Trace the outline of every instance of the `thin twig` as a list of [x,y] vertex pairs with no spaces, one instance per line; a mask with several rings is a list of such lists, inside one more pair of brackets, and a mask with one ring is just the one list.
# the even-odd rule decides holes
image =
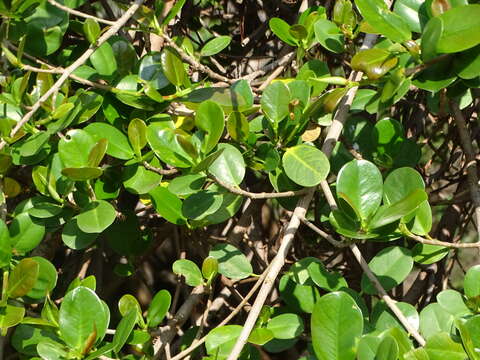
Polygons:
[[170,169],[164,169],[158,168],[149,164],[148,162],[144,161],[143,164],[145,168],[153,172],[158,173],[158,174],[167,176],[169,175],[173,175],[177,173],[178,173],[178,169],[174,168]]
[[468,184],[475,211],[475,215],[477,235],[480,243],[480,193],[478,175],[478,166],[477,168],[475,153],[472,145],[472,141],[469,135],[465,119],[456,101],[450,100],[450,106],[453,112],[453,116],[459,132],[462,147],[465,153],[466,163],[467,161],[466,168]]
[[[106,31],[97,41],[97,43],[90,46],[76,61],[66,68],[64,73],[60,77],[53,86],[49,88],[41,98],[33,105],[31,110],[26,114],[22,118],[11,131],[10,136],[12,139],[17,133],[30,119],[40,108],[43,103],[51,96],[60,89],[63,84],[75,70],[85,63],[97,48],[107,41],[111,37],[118,32],[118,31],[134,14],[144,1],[145,0],[136,0],[114,24],[111,28]],[[3,138],[0,142],[0,150],[8,143]]]
[[301,217],[301,221],[308,227],[316,233],[325,239],[331,244],[336,247],[346,247],[349,245],[345,243],[335,239],[329,234],[325,232],[312,223],[306,219]]
[[[285,262],[286,257],[293,243],[294,237],[302,218],[304,218],[311,201],[316,188],[310,188],[307,194],[299,200],[287,227],[277,254],[270,265],[270,269],[264,283],[257,296],[243,327],[242,331],[233,348],[227,360],[237,360],[241,352],[247,341],[249,336],[255,325],[261,310],[270,293],[275,281]],[[344,122],[346,121],[350,106],[357,91],[358,87],[352,87],[342,99],[336,112],[331,126],[324,142],[322,149],[326,156],[330,157],[335,144],[342,131]],[[374,43],[377,37],[377,35],[367,34],[365,38],[363,47],[371,47]],[[350,79],[355,81],[363,75],[357,71],[350,74]]]
[[253,199],[268,199],[279,198],[292,197],[301,195],[305,195],[308,191],[307,188],[295,191],[277,192],[268,193],[264,192],[255,193],[243,190],[243,189],[232,186],[213,176],[211,176],[212,181],[213,180],[231,193],[247,197]]
[[106,24],[111,26],[115,25],[115,22],[96,17],[92,15],[81,12],[74,9],[72,9],[59,3],[54,0],[48,0],[49,3],[62,10],[66,12],[79,17],[91,19],[95,20],[100,23]]
[[415,339],[423,347],[426,343],[424,339],[418,332],[409,322],[408,320],[397,306],[395,301],[388,295],[376,277],[370,269],[366,261],[363,257],[361,253],[356,244],[351,244],[350,248],[354,256],[367,276],[373,284],[379,293],[381,297],[387,305],[392,311],[400,321],[405,328]]
[[[243,299],[236,307],[217,327],[224,326],[240,312],[248,301],[253,295],[263,282],[264,281],[269,269],[269,266],[261,275],[257,280],[255,284]],[[182,359],[187,356],[206,341],[206,336],[202,337],[197,343],[193,344],[189,347],[173,357],[171,360],[178,360]]]
[[411,239],[420,243],[425,244],[435,245],[444,247],[453,248],[480,248],[480,242],[470,243],[457,243],[441,241],[436,239],[427,239],[409,232],[407,233],[403,233]]

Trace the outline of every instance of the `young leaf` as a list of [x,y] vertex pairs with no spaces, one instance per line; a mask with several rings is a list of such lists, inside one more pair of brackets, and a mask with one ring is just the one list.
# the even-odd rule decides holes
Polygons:
[[215,38],[214,38],[206,43],[202,48],[200,51],[200,55],[203,56],[211,56],[216,54],[228,47],[231,41],[232,40],[230,36],[220,36]]
[[269,26],[272,31],[276,36],[289,45],[294,46],[298,46],[297,42],[293,36],[289,31],[290,29],[290,25],[282,19],[274,17],[269,20]]
[[203,283],[201,271],[195,263],[189,260],[185,259],[176,260],[173,264],[172,269],[175,274],[185,276],[185,281],[188,285],[193,286],[198,286]]
[[25,258],[20,261],[15,267],[9,277],[8,281],[7,296],[13,298],[21,297],[27,294],[34,287],[36,282],[38,278],[40,266],[38,262],[32,258]]
[[103,200],[98,200],[88,204],[79,215],[76,216],[77,222],[79,229],[87,233],[100,233],[113,223],[116,217],[116,212],[114,207],[109,203]]
[[148,309],[147,316],[147,323],[148,327],[153,328],[157,327],[163,320],[169,309],[171,304],[171,297],[170,293],[166,290],[161,290],[156,293],[151,302]]
[[206,133],[202,141],[202,145],[201,147],[204,154],[208,154],[217,144],[221,137],[224,129],[224,114],[222,108],[217,104],[211,101],[204,101],[198,108],[195,115],[195,125],[200,129]]
[[224,243],[216,245],[209,253],[208,255],[218,260],[218,272],[228,278],[236,280],[246,278],[251,275],[253,271],[250,263],[243,253],[232,245]]

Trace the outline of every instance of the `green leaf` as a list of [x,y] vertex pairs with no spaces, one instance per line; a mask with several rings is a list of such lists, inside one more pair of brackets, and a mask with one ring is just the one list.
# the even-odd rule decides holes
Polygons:
[[456,291],[451,289],[447,289],[440,292],[437,296],[437,301],[440,306],[447,312],[451,314],[456,317],[460,317],[464,315],[468,315],[472,313],[466,305],[463,297],[460,293]]
[[123,184],[126,190],[135,194],[145,194],[157,187],[161,180],[162,176],[155,172],[147,170],[143,165],[135,164],[125,167],[122,176]]
[[456,342],[452,339],[448,333],[444,332],[435,335],[428,339],[425,348],[426,351],[430,360],[442,360],[446,359],[453,360],[463,360],[467,358],[466,354],[463,349],[461,343]]
[[114,337],[112,342],[114,347],[113,348],[116,353],[119,353],[122,348],[125,344],[137,322],[137,313],[135,309],[130,309],[125,316],[123,316],[118,325],[116,329]]
[[337,196],[347,201],[357,214],[362,221],[367,221],[378,209],[382,200],[383,190],[383,183],[381,174],[377,167],[369,161],[363,160],[353,160],[343,166],[339,172],[337,178],[337,184],[336,188]]
[[[388,291],[402,282],[409,274],[413,267],[413,259],[409,250],[398,246],[393,246],[384,249],[377,253],[369,263],[370,268],[386,291]],[[368,294],[376,294],[377,290],[365,274],[363,274],[361,284],[363,291]]]
[[35,134],[31,136],[22,144],[20,148],[20,152],[21,156],[26,157],[33,156],[39,153],[42,149],[49,139],[51,134],[48,132],[43,131]]
[[118,303],[118,305],[119,311],[122,316],[126,316],[129,312],[133,310],[135,312],[136,316],[136,322],[137,322],[143,327],[145,327],[145,324],[142,313],[142,310],[138,301],[133,295],[129,294],[124,294],[120,299]]
[[314,306],[320,297],[319,292],[315,286],[307,285],[300,285],[293,281],[289,275],[283,275],[280,280],[279,287],[280,295],[283,301],[292,309],[296,312],[302,313],[300,312],[312,313],[314,310]]
[[208,281],[212,281],[218,273],[218,260],[211,256],[207,256],[202,263],[202,274],[204,278]]
[[432,17],[427,23],[422,33],[421,40],[421,56],[423,61],[428,61],[434,59],[437,55],[437,44],[443,32],[443,24],[442,20],[438,17]]
[[232,139],[238,142],[243,142],[247,140],[250,131],[249,127],[249,123],[246,117],[240,112],[234,111],[228,116],[227,123],[227,129],[228,133]]
[[207,190],[202,190],[188,196],[183,202],[182,208],[182,212],[185,217],[189,219],[196,220],[200,220],[211,214],[215,213],[219,209],[222,204],[223,199],[221,194]]
[[242,330],[242,326],[238,325],[227,325],[215,328],[208,333],[206,337],[205,346],[207,354],[214,356],[218,360],[226,359],[232,350],[234,345]]
[[46,230],[44,226],[36,222],[34,222],[27,212],[23,212],[15,217],[10,224],[9,230],[11,243],[17,254],[24,254],[36,248],[43,238]]
[[268,322],[267,327],[273,334],[276,339],[291,339],[296,337],[300,335],[304,330],[304,326],[302,318],[296,314],[286,313],[274,317]]
[[430,337],[434,336],[437,334],[444,332],[450,333],[453,323],[454,319],[453,315],[446,311],[437,303],[431,303],[424,308],[420,313],[420,329],[421,333],[424,337],[428,341]]
[[357,52],[353,57],[351,61],[351,65],[352,69],[365,72],[369,79],[376,80],[384,75],[396,66],[398,62],[398,58],[393,56],[390,52],[384,49],[377,48],[369,49]]
[[161,63],[161,53],[155,52],[145,56],[141,61],[139,67],[138,74],[141,79],[148,82],[154,89],[159,90],[164,88],[171,84],[167,78],[164,74]]
[[100,177],[103,173],[103,169],[96,167],[89,167],[85,166],[87,167],[67,168],[62,169],[61,174],[75,181],[86,181]]
[[262,328],[258,327],[260,328],[255,328],[250,334],[248,338],[248,342],[254,344],[259,345],[263,345],[268,342],[274,338],[272,331],[266,328]]
[[288,116],[289,112],[290,92],[287,86],[282,82],[278,81],[274,82],[267,86],[262,95],[260,102],[262,110],[269,120],[274,124],[274,128],[278,127],[278,123],[286,117]]
[[375,214],[369,223],[368,226],[373,229],[378,228],[396,221],[409,214],[416,210],[423,202],[427,200],[427,195],[425,191],[420,189],[416,189],[411,193],[401,200],[391,204],[381,206]]
[[68,346],[79,351],[83,351],[87,341],[93,334],[96,334],[95,339],[102,339],[107,329],[110,318],[108,307],[104,305],[98,296],[90,289],[83,286],[79,286],[67,293],[64,298],[60,307],[59,316],[59,330],[62,338]]
[[88,204],[79,215],[76,216],[77,222],[78,227],[83,231],[87,233],[100,233],[112,224],[116,217],[116,212],[114,207],[109,203],[103,200],[98,200]]
[[344,292],[333,292],[324,296],[316,303],[311,319],[311,328],[312,342],[316,357],[320,360],[353,360],[355,356],[356,343],[361,336],[363,331],[363,317],[361,311],[351,297]]
[[204,154],[208,154],[217,144],[223,134],[224,126],[224,114],[222,108],[217,104],[211,101],[206,101],[201,103],[195,114],[195,125],[200,129],[206,133],[202,142],[202,150]]
[[33,289],[38,278],[40,267],[39,263],[35,259],[31,258],[25,258],[20,261],[14,268],[9,277],[8,281],[7,296],[11,298],[15,298],[24,296]]
[[93,66],[100,75],[105,76],[111,76],[116,72],[117,68],[117,64],[113,50],[111,46],[108,42],[105,42],[93,52],[89,59]]
[[46,259],[42,257],[37,256],[30,258],[39,264],[38,276],[32,289],[25,295],[31,299],[35,299],[39,300],[44,298],[48,294],[55,288],[57,281],[57,271],[55,267],[51,262]]
[[447,247],[440,246],[428,244],[424,244],[418,243],[413,247],[412,252],[412,256],[414,257],[414,261],[421,264],[426,265],[432,264],[439,261],[449,254],[450,249]]
[[161,290],[156,293],[151,302],[148,308],[147,317],[147,323],[148,327],[153,328],[157,327],[161,323],[165,317],[170,307],[171,303],[171,297],[170,293],[166,290]]
[[225,143],[218,144],[218,150],[224,149],[223,151],[213,163],[209,166],[208,171],[218,179],[227,184],[236,186],[241,183],[245,175],[245,163],[241,152],[235,146]]
[[[25,308],[22,306],[16,306],[8,304],[1,307],[0,316],[0,328],[2,331],[2,333],[6,333],[7,329],[16,325],[20,323],[24,317],[25,313]],[[6,335],[1,335],[4,336]]]
[[126,136],[119,130],[115,127],[109,124],[100,122],[94,122],[83,129],[90,134],[92,138],[98,141],[103,138],[108,139],[108,146],[106,152],[109,155],[118,159],[127,160],[131,159],[134,155],[134,153],[128,141]]
[[97,238],[99,234],[97,233],[88,233],[81,230],[78,226],[76,217],[66,223],[62,231],[62,240],[66,246],[70,248],[75,250],[79,250],[84,249],[90,246]]
[[480,296],[480,265],[475,265],[470,268],[465,275],[464,280],[464,291],[465,295],[469,298],[474,298]]
[[454,59],[454,68],[456,73],[460,78],[465,79],[473,79],[477,77],[480,72],[480,45],[456,55]]
[[88,161],[88,165],[91,167],[98,167],[103,159],[105,155],[107,148],[108,144],[108,140],[103,138],[98,141],[92,148],[89,154]]
[[95,144],[94,138],[86,131],[79,129],[73,129],[68,131],[64,138],[60,139],[58,146],[59,155],[64,167],[69,168],[88,167],[89,160],[88,158],[91,150]]
[[202,274],[200,270],[197,265],[193,262],[189,260],[185,259],[181,259],[175,261],[172,266],[172,269],[175,274],[180,275],[185,277],[185,281],[187,285],[194,286],[200,286],[203,282]]
[[[384,301],[378,301],[375,305],[370,316],[370,321],[372,325],[375,329],[379,331],[383,331],[394,328],[401,329],[399,330],[403,331],[403,325],[399,321],[397,317],[390,309]],[[414,329],[418,330],[419,326],[419,315],[415,308],[411,305],[407,303],[401,302],[397,302],[396,304],[400,311],[411,326]]]
[[375,31],[383,35],[392,41],[401,43],[411,39],[411,32],[407,23],[402,17],[390,11],[384,0],[356,0],[355,3],[362,16]]
[[342,53],[344,50],[344,36],[341,30],[337,26],[336,24],[331,21],[324,19],[319,19],[314,25],[315,37],[318,42],[325,48],[330,51],[336,53]]
[[253,270],[250,262],[242,252],[232,245],[225,243],[219,243],[209,252],[209,256],[210,256],[218,260],[218,272],[228,278],[236,280],[247,278],[253,273]]
[[399,353],[399,349],[398,345],[396,341],[393,337],[386,335],[380,343],[377,350],[377,355],[376,353],[375,359],[382,360],[397,360],[398,358]]
[[408,25],[411,31],[414,32],[421,33],[424,26],[428,20],[428,16],[425,10],[422,6],[425,2],[421,0],[399,0],[394,3],[394,13],[402,17]]
[[290,25],[286,22],[283,20],[279,18],[274,17],[269,20],[269,26],[271,30],[276,36],[289,45],[294,46],[298,46],[297,42],[293,36],[290,32]]
[[12,254],[12,240],[11,242],[9,231],[6,225],[3,220],[0,220],[0,268],[7,267],[10,263],[11,258]]
[[48,218],[53,217],[59,215],[62,211],[63,210],[62,206],[49,202],[38,202],[40,203],[36,203],[33,207],[28,210],[28,214],[34,217],[39,218]]
[[216,54],[228,47],[231,41],[232,40],[230,36],[220,36],[215,38],[214,38],[206,43],[202,48],[200,51],[200,55],[203,56],[211,56]]
[[167,123],[152,123],[147,128],[147,140],[152,149],[159,158],[166,163],[176,167],[185,168],[190,167],[192,164],[191,156],[183,149],[178,139],[185,134],[180,130],[173,130],[173,124]]
[[38,343],[51,340],[59,340],[54,333],[48,330],[45,327],[35,326],[24,324],[19,324],[15,329],[12,335],[11,344],[15,350],[19,353],[31,356],[36,356],[37,354],[36,347]]
[[480,4],[472,4],[459,7],[455,7],[438,16],[443,25],[442,31],[437,43],[437,51],[440,53],[453,53],[466,50],[480,44],[480,34],[475,30],[480,28]]
[[183,215],[182,210],[182,201],[175,195],[168,190],[168,189],[161,186],[157,186],[154,190],[150,191],[149,194],[152,199],[155,210],[163,217],[170,222],[179,225],[183,225],[186,223],[186,219]]
[[42,359],[47,360],[62,360],[67,358],[68,354],[67,349],[61,344],[52,340],[41,341],[41,342],[37,344],[37,350],[38,354]]
[[161,62],[164,74],[169,81],[176,86],[183,85],[187,79],[187,75],[182,61],[172,48],[166,47],[163,51],[161,55]]
[[195,193],[202,189],[203,185],[204,185],[207,178],[205,175],[199,174],[189,174],[187,175],[183,175],[175,177],[168,185],[168,190],[174,194],[180,196],[190,195]]
[[147,126],[143,120],[135,118],[136,119],[131,120],[128,126],[128,137],[129,141],[132,146],[135,153],[138,157],[141,157],[141,150],[146,146],[147,142],[146,134],[147,130]]
[[330,170],[330,165],[328,159],[322,151],[312,146],[302,144],[290,148],[283,154],[282,162],[285,172],[289,178],[298,184],[306,187],[319,185],[318,184],[326,178]]
[[101,30],[101,29],[97,21],[93,19],[89,18],[87,18],[84,23],[83,26],[83,30],[87,39],[91,44],[95,44],[100,34]]

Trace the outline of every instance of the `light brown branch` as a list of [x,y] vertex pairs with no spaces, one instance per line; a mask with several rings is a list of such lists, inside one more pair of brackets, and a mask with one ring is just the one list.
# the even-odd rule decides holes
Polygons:
[[143,164],[145,168],[153,172],[158,173],[158,174],[167,176],[169,175],[173,175],[177,173],[178,173],[178,169],[174,168],[170,169],[164,169],[158,168],[149,164],[148,162],[144,161]]
[[336,247],[346,247],[349,245],[345,243],[335,239],[329,234],[325,232],[312,223],[306,219],[302,217],[301,221],[308,227],[316,233],[325,239],[331,244]]
[[480,248],[480,242],[470,243],[455,243],[442,241],[435,239],[427,239],[409,232],[404,232],[405,235],[411,239],[420,243],[425,244],[434,245],[451,248]]
[[79,17],[96,20],[97,22],[105,24],[112,26],[115,25],[115,22],[96,17],[92,15],[84,13],[68,7],[59,3],[54,0],[48,0],[49,3],[58,8],[66,12]]
[[[22,118],[10,132],[10,137],[14,137],[17,132],[25,125],[40,108],[43,103],[51,96],[59,90],[63,84],[75,70],[85,63],[97,48],[107,41],[111,37],[118,32],[121,27],[131,18],[144,1],[145,0],[136,0],[115,23],[112,27],[105,32],[97,41],[97,43],[90,46],[76,61],[66,68],[64,73],[60,77],[51,88],[49,88],[41,98],[33,105],[31,110],[26,114]],[[0,151],[7,143],[3,138],[0,142]]]
[[257,193],[249,192],[239,188],[237,188],[228,184],[213,176],[210,178],[227,190],[232,193],[243,196],[253,199],[267,199],[280,198],[291,197],[308,194],[308,190],[307,188],[299,190],[294,191],[278,192],[269,193],[263,192]]

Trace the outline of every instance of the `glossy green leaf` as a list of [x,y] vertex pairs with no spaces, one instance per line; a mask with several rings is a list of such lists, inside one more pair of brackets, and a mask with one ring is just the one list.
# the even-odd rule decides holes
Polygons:
[[234,111],[228,116],[227,123],[227,129],[228,133],[232,139],[238,142],[246,141],[249,133],[249,123],[245,116],[242,113]]
[[30,258],[37,262],[39,266],[38,275],[34,285],[30,291],[25,295],[31,299],[42,299],[54,289],[56,285],[57,281],[57,271],[54,265],[49,261],[42,257],[37,256]]
[[471,314],[471,312],[467,306],[466,307],[465,301],[461,293],[451,289],[447,289],[440,292],[437,296],[437,301],[440,306],[447,312],[451,314],[456,317],[459,317],[465,315]]
[[123,184],[126,190],[135,194],[145,194],[151,191],[158,186],[163,176],[153,171],[148,170],[142,165],[137,164],[133,164],[125,167],[122,176]]
[[294,338],[298,336],[303,332],[304,328],[303,321],[301,317],[295,314],[288,313],[275,316],[268,322],[267,327],[273,334],[275,338],[280,339],[290,339]]
[[215,38],[214,38],[206,43],[202,48],[200,51],[200,55],[203,56],[211,56],[216,54],[228,47],[231,41],[232,40],[230,36],[219,36]]
[[164,74],[169,81],[173,84],[177,86],[183,85],[187,78],[187,75],[182,61],[172,48],[166,47],[163,51],[161,55],[161,62]]
[[77,181],[86,181],[100,177],[104,171],[100,168],[96,167],[92,167],[84,166],[86,167],[66,168],[62,169],[62,174],[72,180]]
[[363,317],[361,311],[351,297],[344,292],[332,292],[320,298],[316,304],[311,317],[311,326],[312,342],[316,357],[320,360],[353,360],[355,356],[356,343],[361,336],[363,331]]
[[267,86],[262,95],[261,102],[261,107],[264,113],[267,117],[274,125],[274,127],[289,114],[290,92],[288,88],[283,82],[278,81],[274,82]]
[[84,23],[83,26],[83,30],[87,39],[91,44],[95,44],[100,34],[101,30],[101,29],[97,21],[93,19],[89,18],[87,18]]
[[10,262],[12,254],[12,240],[11,242],[9,231],[4,221],[0,219],[0,267],[2,268],[7,266],[11,263]]
[[395,2],[394,7],[394,13],[402,17],[408,25],[411,31],[414,32],[421,33],[424,26],[428,20],[428,16],[425,10],[422,6],[424,3],[424,1],[418,0],[400,0]]
[[175,130],[169,126],[171,124],[153,123],[147,127],[147,140],[152,149],[159,158],[166,163],[176,167],[186,168],[191,166],[192,164],[191,156],[185,151],[180,142],[180,138],[185,136],[185,133],[180,130]]
[[108,42],[106,42],[96,49],[90,57],[90,60],[93,66],[98,73],[99,74],[105,76],[111,76],[116,72],[117,68],[117,64],[113,50],[111,46]]
[[399,352],[399,348],[397,343],[393,337],[387,335],[383,338],[378,347],[377,352],[375,359],[390,360],[397,360],[398,358]]
[[35,285],[38,278],[40,267],[39,263],[34,259],[30,258],[23,259],[15,266],[8,279],[7,296],[13,298],[21,297],[25,295],[31,291]]
[[266,328],[262,328],[258,327],[258,328],[253,329],[248,338],[248,342],[251,343],[258,345],[263,345],[268,342],[274,338],[273,332],[270,330]]
[[135,309],[130,309],[126,315],[122,317],[122,318],[117,326],[114,337],[112,342],[114,347],[114,351],[117,353],[120,351],[127,341],[136,324],[137,314]]
[[202,189],[203,185],[204,185],[206,180],[206,176],[199,174],[190,174],[186,175],[181,175],[176,177],[169,183],[168,188],[169,191],[176,195],[182,196],[189,195],[193,194]]
[[460,78],[465,79],[472,79],[477,77],[480,72],[480,45],[463,52],[455,56],[454,63],[454,68],[456,73]]
[[46,231],[44,226],[36,222],[35,223],[26,211],[16,216],[15,217],[10,224],[9,229],[11,243],[16,252],[20,254],[24,254],[34,249],[42,240]]
[[58,341],[58,339],[53,332],[44,327],[24,324],[20,324],[16,326],[11,339],[11,343],[15,350],[19,353],[31,356],[36,356],[37,354],[36,347],[38,343],[49,340]]
[[[398,246],[393,246],[384,249],[377,253],[369,263],[370,268],[386,291],[388,291],[402,282],[408,275],[412,269],[413,265],[413,259],[409,250]],[[369,294],[376,294],[377,290],[365,274],[363,274],[361,284],[363,291]]]
[[216,146],[222,135],[224,128],[224,114],[222,108],[217,104],[211,101],[204,101],[198,108],[195,115],[195,125],[200,129],[206,133],[202,141],[202,149],[203,153],[207,154]]
[[232,350],[234,345],[242,330],[242,326],[238,325],[226,325],[219,327],[215,328],[208,333],[206,338],[205,345],[206,350],[208,355],[214,355],[216,359],[220,360],[222,359],[226,359]]
[[128,126],[128,138],[131,145],[134,151],[137,156],[141,156],[141,150],[146,146],[147,142],[146,133],[147,127],[144,121],[140,119],[136,118],[131,120]]
[[186,219],[182,212],[182,201],[175,195],[166,188],[158,186],[148,193],[152,199],[155,210],[163,217],[170,222],[178,225],[182,225],[186,223]]
[[103,200],[98,200],[88,204],[79,215],[76,216],[77,222],[78,227],[83,231],[87,233],[100,233],[113,223],[116,217],[116,212],[114,207],[109,203]]
[[88,233],[81,230],[78,226],[76,217],[66,223],[62,231],[62,240],[64,244],[70,248],[75,250],[79,250],[84,249],[90,246],[97,238],[99,234],[97,233]]
[[312,146],[302,144],[289,148],[283,156],[282,161],[283,166],[288,177],[296,183],[306,187],[318,185],[323,180],[327,177],[330,169],[330,165],[328,159],[322,151]]
[[211,256],[207,256],[202,263],[202,274],[204,278],[208,281],[209,281],[213,280],[218,273],[218,260]]
[[430,360],[442,360],[446,359],[457,360],[462,360],[466,359],[466,354],[463,349],[461,343],[455,342],[446,332],[442,332],[433,336],[427,340],[427,344],[425,345],[425,349],[427,353]]
[[299,313],[303,312],[308,313],[312,313],[314,309],[314,306],[320,297],[319,292],[315,286],[309,285],[300,285],[293,281],[291,277],[287,275],[283,275],[280,280],[279,287],[280,295],[282,299],[290,308]]
[[91,124],[83,129],[87,132],[97,141],[103,138],[108,139],[108,145],[106,153],[111,156],[119,159],[126,160],[133,158],[134,153],[128,141],[126,136],[119,130],[115,127],[109,124],[100,122],[96,122]]
[[41,341],[37,346],[37,350],[38,354],[42,359],[47,360],[63,360],[68,356],[68,352],[66,348],[61,344],[57,342],[50,340],[45,341]]
[[355,54],[352,59],[351,62],[352,69],[361,71],[365,72],[370,79],[375,80],[380,78],[397,65],[398,61],[398,58],[393,56],[390,52],[384,49],[376,48],[364,50]]
[[170,307],[171,303],[171,297],[170,293],[166,290],[161,290],[156,293],[151,302],[148,308],[147,317],[147,323],[148,327],[153,328],[157,327],[161,323],[165,317]]
[[145,325],[143,317],[142,310],[138,301],[134,295],[128,294],[124,294],[118,302],[118,307],[119,311],[122,316],[126,316],[132,310],[136,315],[136,320],[143,328]]
[[187,285],[194,286],[200,286],[203,282],[202,274],[200,270],[197,265],[193,262],[189,260],[185,259],[181,259],[177,260],[173,263],[172,269],[175,274],[180,275],[185,277],[185,281]]
[[103,337],[109,324],[110,316],[108,309],[102,302],[95,292],[88,288],[79,286],[66,294],[60,307],[59,316],[59,329],[62,338],[68,346],[79,351],[83,351],[87,340],[92,334],[96,334],[95,339],[99,339]]
[[464,291],[465,295],[469,298],[473,298],[479,296],[480,294],[480,265],[475,265],[470,268],[465,275],[464,280]]
[[437,303],[431,303],[424,308],[420,313],[420,329],[421,333],[427,341],[431,337],[443,332],[450,333],[453,323],[454,319],[453,315],[446,311]]
[[210,250],[209,255],[218,260],[218,272],[228,278],[236,280],[247,278],[252,274],[253,270],[250,262],[242,252],[232,245],[225,243],[218,244]]
[[73,129],[68,131],[64,138],[60,140],[58,145],[59,155],[64,167],[71,168],[83,167],[88,166],[88,157],[92,148],[95,144],[95,140],[89,133],[84,130],[77,129]]
[[335,53],[342,53],[344,50],[344,36],[340,29],[335,23],[325,19],[319,19],[314,25],[315,37],[318,42],[326,49]]
[[231,185],[239,185],[242,181],[245,175],[245,163],[241,152],[234,146],[226,143],[222,143],[217,146],[219,150],[223,149],[223,151],[220,155],[210,166],[208,170],[210,173],[220,180]]
[[442,21],[439,17],[432,17],[427,23],[422,33],[421,40],[421,56],[424,61],[428,61],[431,60],[437,56],[437,44],[443,32],[443,27],[444,25]]
[[390,11],[384,0],[356,0],[355,3],[362,16],[375,31],[383,35],[389,39],[396,42],[403,42],[411,39],[411,32],[407,22],[400,16]]
[[382,200],[383,190],[383,182],[381,174],[375,165],[368,161],[364,160],[353,160],[342,167],[338,174],[336,190],[338,197],[346,200],[355,211],[361,220],[365,221],[371,217],[378,209]]
[[222,196],[218,193],[206,190],[201,190],[187,197],[183,202],[182,209],[182,213],[186,218],[194,220],[200,220],[211,214],[215,213],[220,207],[223,201]]
[[480,27],[480,4],[473,4],[459,7],[455,7],[438,16],[443,25],[442,31],[437,43],[437,51],[440,53],[453,53],[466,50],[480,44],[480,36],[475,30]]
[[33,156],[40,152],[45,144],[49,139],[51,134],[47,132],[43,131],[44,132],[39,132],[31,136],[24,142],[20,148],[20,154],[25,157]]
[[92,148],[89,154],[88,159],[88,165],[91,167],[98,167],[103,159],[105,155],[107,148],[108,144],[108,140],[104,138],[98,141]]
[[[378,301],[375,305],[370,316],[370,323],[374,326],[376,330],[383,331],[395,328],[399,329],[403,332],[404,327],[399,321],[397,317],[390,309],[387,304],[383,301]],[[398,301],[396,304],[398,308],[413,329],[419,330],[419,315],[414,306],[410,304],[403,302]]]
[[149,82],[153,88],[157,90],[162,89],[171,84],[164,74],[161,63],[161,54],[157,52],[154,52],[143,57],[140,63],[139,67],[138,74],[141,79]]
[[62,211],[63,210],[62,206],[60,206],[56,204],[48,202],[39,202],[41,203],[36,203],[33,207],[28,210],[28,214],[34,217],[39,218],[48,218],[53,217],[59,215]]
[[25,313],[25,309],[23,306],[19,306],[7,304],[1,308],[0,315],[0,329],[4,332],[9,328],[14,326],[20,323],[24,317]]
[[269,26],[272,31],[276,36],[289,45],[293,46],[297,46],[297,44],[294,37],[293,36],[290,32],[290,25],[286,22],[283,20],[279,18],[274,17],[269,20]]

